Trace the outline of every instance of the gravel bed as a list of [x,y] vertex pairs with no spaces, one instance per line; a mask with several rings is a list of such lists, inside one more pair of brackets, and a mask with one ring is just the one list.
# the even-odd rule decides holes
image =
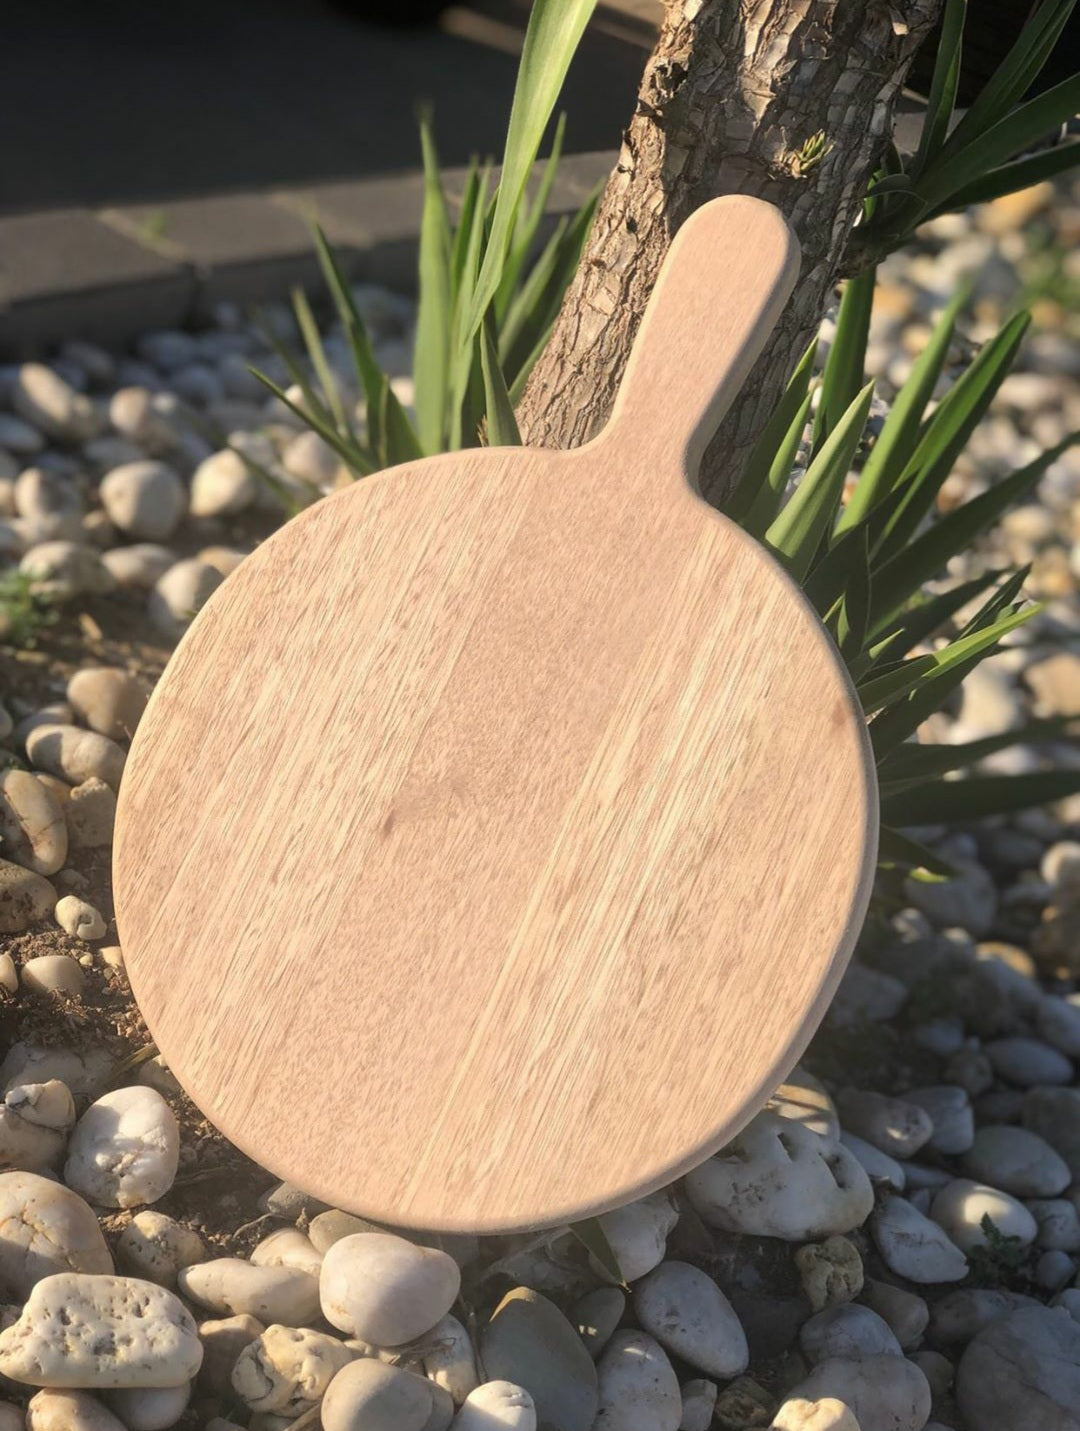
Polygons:
[[[732,1144],[674,1186],[601,1218],[621,1281],[574,1230],[485,1239],[400,1234],[322,1205],[248,1161],[198,1115],[155,1050],[129,994],[113,921],[108,864],[116,793],[129,740],[152,686],[189,619],[291,506],[347,481],[333,453],[250,375],[249,362],[286,379],[253,324],[228,308],[203,332],[148,332],[123,356],[72,339],[46,362],[0,368],[0,579],[7,583],[0,648],[0,1387],[0,1431],[279,1430],[320,1425],[333,1431],[708,1431],[1080,1431],[1080,798],[966,829],[917,832],[957,867],[946,882],[905,881],[900,897],[880,900],[834,1003],[803,1064]],[[869,348],[880,420],[943,304],[968,275],[975,289],[952,374],[1023,296],[1036,312],[1023,356],[942,492],[943,508],[968,498],[1080,426],[1080,360],[1075,311],[1080,204],[1043,186],[966,215],[942,218],[883,269]],[[1027,589],[1046,608],[967,681],[954,708],[926,723],[924,741],[968,742],[1040,716],[1080,715],[1080,461],[1074,448],[981,547],[955,562],[939,588],[994,565],[1032,563]],[[410,401],[412,302],[379,288],[359,287],[356,298],[400,398]],[[1075,741],[992,755],[987,772],[1080,766]],[[342,335],[328,330],[330,361],[349,372]],[[283,307],[261,315],[280,336],[295,336]]]

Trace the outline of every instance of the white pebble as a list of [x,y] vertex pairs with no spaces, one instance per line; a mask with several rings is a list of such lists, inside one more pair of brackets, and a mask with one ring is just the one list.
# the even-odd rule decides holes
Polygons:
[[735,1311],[713,1279],[696,1267],[679,1261],[666,1261],[638,1283],[634,1290],[634,1305],[639,1323],[669,1352],[679,1357],[697,1369],[725,1380],[735,1377],[746,1369],[749,1359],[746,1337]]
[[98,777],[91,777],[72,788],[63,809],[70,844],[73,849],[95,849],[111,844],[116,817],[117,799],[113,789]]
[[[859,1431],[923,1431],[931,1410],[931,1393],[925,1375],[915,1364],[905,1358],[888,1354],[851,1360],[836,1358],[820,1363],[792,1393],[792,1397],[812,1402],[822,1398],[833,1398],[852,1412]],[[799,1422],[787,1423],[797,1427]]]
[[205,517],[229,515],[241,512],[252,505],[257,495],[257,483],[249,467],[239,453],[227,448],[213,454],[198,465],[191,479],[190,510],[192,517]]
[[26,961],[22,968],[22,980],[24,988],[36,994],[60,993],[74,995],[80,994],[85,987],[85,976],[77,961],[65,954],[39,956]]
[[[623,1282],[632,1283],[648,1273],[662,1261],[665,1254],[667,1237],[678,1222],[678,1213],[669,1197],[664,1193],[628,1204],[601,1215],[598,1220],[619,1268]],[[590,1264],[599,1276],[610,1277],[609,1272],[590,1253]]]
[[773,1431],[863,1431],[853,1413],[844,1403],[831,1396],[808,1400],[800,1395],[785,1401],[778,1410],[771,1424]]
[[834,1358],[856,1359],[870,1355],[902,1355],[900,1344],[888,1324],[870,1308],[859,1304],[847,1304],[828,1308],[805,1321],[799,1332],[800,1347],[811,1365]]
[[476,1388],[468,1396],[453,1422],[453,1431],[537,1431],[537,1412],[532,1396],[523,1388],[507,1381],[490,1381]]
[[[43,1389],[35,1394],[28,1403],[25,1421],[26,1431],[128,1431],[125,1423],[121,1421],[91,1393],[77,1390]],[[20,1415],[20,1429],[23,1423]]]
[[39,778],[26,770],[10,769],[0,772],[0,845],[8,858],[42,875],[52,875],[62,868],[67,855],[68,834],[63,811],[55,796]]
[[38,1281],[57,1273],[112,1273],[112,1259],[93,1210],[75,1193],[56,1181],[25,1171],[0,1172],[0,1226],[4,1231],[0,1243],[0,1281],[8,1293],[24,1299]]
[[905,1159],[912,1156],[932,1138],[933,1123],[929,1114],[917,1104],[871,1091],[844,1089],[836,1099],[843,1127],[894,1158]]
[[854,1134],[844,1131],[841,1135],[841,1142],[858,1160],[870,1178],[874,1181],[881,1182],[897,1191],[902,1192],[905,1186],[906,1176],[903,1164]]
[[296,1227],[285,1227],[277,1230],[261,1241],[252,1251],[249,1261],[258,1266],[282,1266],[296,1268],[317,1277],[321,1269],[322,1256],[314,1246],[309,1237]]
[[126,757],[120,746],[105,736],[68,724],[44,723],[35,726],[26,738],[27,757],[34,766],[76,786],[93,777],[101,779],[114,790],[118,790]]
[[1029,1200],[1027,1205],[1038,1223],[1037,1244],[1044,1249],[1071,1252],[1080,1251],[1080,1209],[1075,1202],[1067,1198]]
[[452,1258],[440,1250],[421,1247],[391,1234],[365,1233],[348,1236],[335,1243],[324,1256],[319,1284],[322,1313],[333,1326],[378,1346],[395,1347],[429,1332],[452,1307],[460,1287],[460,1271]]
[[93,730],[114,740],[131,739],[146,705],[149,693],[143,682],[121,667],[83,667],[70,678],[66,691],[67,699],[80,720]]
[[203,1356],[193,1319],[175,1295],[149,1282],[128,1278],[65,1273],[44,1278],[34,1286],[18,1320],[0,1335],[0,1373],[33,1385],[82,1389],[175,1386],[195,1376]]
[[19,572],[31,578],[31,591],[58,601],[71,601],[78,597],[98,595],[110,591],[114,584],[113,578],[98,552],[88,545],[70,540],[46,540],[31,546],[19,563]]
[[106,1395],[107,1404],[118,1415],[128,1431],[166,1431],[182,1418],[190,1399],[191,1387],[190,1381],[177,1386],[163,1387],[136,1387],[113,1390]]
[[103,553],[101,560],[118,586],[125,589],[136,589],[149,590],[177,561],[176,554],[168,548],[150,543],[140,543],[114,548]]
[[1018,1239],[1021,1245],[1032,1244],[1037,1234],[1037,1223],[1031,1212],[1018,1200],[994,1188],[965,1179],[955,1179],[935,1195],[930,1210],[930,1215],[943,1229],[952,1241],[965,1252],[988,1245],[989,1239],[981,1224],[987,1216],[1001,1235]]
[[599,1409],[596,1424],[608,1431],[677,1431],[681,1417],[681,1395],[678,1381],[667,1355],[657,1341],[646,1333],[628,1330],[615,1332],[600,1359],[597,1368],[599,1396]]
[[873,1190],[865,1172],[854,1155],[841,1145],[835,1147],[794,1120],[766,1112],[759,1114],[725,1150],[688,1174],[684,1183],[693,1206],[705,1221],[724,1231],[741,1232],[799,1242],[853,1230],[865,1221],[873,1206]]
[[8,1091],[0,1108],[0,1161],[9,1168],[30,1171],[43,1171],[55,1168],[62,1159],[67,1134],[74,1121],[74,1102],[67,1087],[57,1080],[46,1084],[17,1086]]
[[134,1084],[108,1092],[89,1107],[78,1122],[70,1140],[64,1172],[65,1182],[93,1203],[103,1206],[128,1208],[155,1201],[165,1195],[175,1179],[179,1156],[179,1127],[171,1108],[155,1090]]
[[1039,1006],[1036,1018],[1036,1028],[1040,1038],[1059,1052],[1072,1059],[1080,1059],[1080,1001],[1075,994],[1063,999],[1049,994]]
[[173,1218],[152,1209],[144,1209],[136,1214],[121,1232],[116,1244],[118,1260],[126,1272],[170,1288],[175,1285],[177,1275],[181,1269],[204,1260],[206,1255],[202,1239],[196,1231],[177,1222]]
[[427,1378],[448,1392],[456,1405],[460,1405],[479,1383],[474,1349],[467,1330],[457,1318],[447,1313],[425,1337],[426,1348],[423,1358],[424,1371]]
[[65,932],[84,941],[100,939],[106,932],[107,926],[101,913],[92,905],[74,895],[69,895],[59,899],[55,909],[56,921]]
[[977,1130],[972,1146],[962,1159],[964,1170],[977,1180],[990,1183],[1018,1197],[1036,1196],[1053,1197],[1065,1191],[1072,1178],[1066,1162],[1045,1139],[1030,1130],[1005,1124],[987,1124]]
[[257,1267],[240,1258],[218,1258],[179,1270],[177,1281],[180,1291],[186,1296],[213,1311],[226,1315],[251,1314],[267,1324],[278,1323],[294,1326],[302,1326],[316,1319],[319,1313],[318,1281],[308,1273],[288,1267]]
[[18,865],[0,859],[0,933],[18,933],[46,918],[55,906],[57,895],[54,887],[46,878]]
[[232,1390],[254,1411],[299,1416],[320,1402],[334,1375],[353,1360],[353,1353],[340,1340],[318,1331],[273,1324],[242,1349],[231,1374]]
[[184,485],[175,469],[165,462],[149,459],[124,464],[111,470],[100,484],[100,499],[108,516],[118,529],[128,535],[147,541],[160,541],[174,532],[186,510],[187,496]]
[[320,1415],[323,1431],[427,1431],[436,1407],[434,1386],[414,1373],[375,1360],[363,1359],[350,1363],[334,1377],[321,1404]]
[[1018,1036],[994,1040],[986,1045],[986,1052],[996,1073],[1003,1079],[1021,1088],[1071,1083],[1073,1074],[1071,1060],[1054,1048],[1039,1040]]
[[968,1272],[967,1259],[938,1225],[923,1215],[908,1200],[890,1193],[872,1215],[870,1227],[874,1240],[887,1266],[897,1275],[918,1283],[937,1283],[961,1280]]
[[19,416],[38,430],[62,441],[76,443],[91,437],[98,429],[97,415],[92,401],[74,389],[49,367],[39,363],[25,363],[19,369],[12,395],[12,405]]
[[718,1397],[718,1389],[715,1383],[705,1379],[694,1379],[683,1384],[681,1388],[682,1412],[678,1431],[709,1431],[713,1423],[715,1409]]
[[969,1095],[964,1088],[953,1085],[937,1085],[908,1091],[904,1095],[905,1100],[922,1108],[930,1117],[933,1124],[933,1133],[927,1146],[940,1153],[950,1155],[962,1154],[971,1146],[974,1135],[974,1116]]
[[223,580],[220,572],[213,566],[196,558],[177,561],[156,583],[148,597],[147,613],[152,623],[166,635],[178,638],[192,618],[203,606]]

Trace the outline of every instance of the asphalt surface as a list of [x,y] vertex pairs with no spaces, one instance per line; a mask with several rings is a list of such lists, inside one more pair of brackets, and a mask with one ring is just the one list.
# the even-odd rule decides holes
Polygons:
[[[525,5],[522,0],[479,0],[483,8],[452,11],[447,21],[456,34],[431,26],[413,30],[385,28],[358,20],[322,0],[180,0],[174,5],[145,0],[9,0],[0,23],[0,213],[78,205],[95,206],[352,178],[415,168],[418,162],[415,116],[418,105],[432,104],[441,156],[447,164],[465,163],[473,152],[501,152],[513,87]],[[568,112],[568,151],[614,148],[631,109],[645,54],[640,42],[601,24],[588,33],[575,59],[562,101]]]

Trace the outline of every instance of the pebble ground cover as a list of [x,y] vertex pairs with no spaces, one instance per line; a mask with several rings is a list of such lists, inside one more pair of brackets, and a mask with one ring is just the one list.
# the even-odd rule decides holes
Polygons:
[[[0,369],[0,1396],[0,1431],[147,1431],[325,1426],[325,1431],[750,1431],[1080,1431],[1080,799],[961,830],[917,832],[957,870],[945,881],[907,880],[901,902],[880,904],[826,1022],[798,1071],[734,1143],[674,1187],[600,1219],[607,1246],[566,1228],[514,1239],[399,1235],[318,1203],[247,1161],[198,1116],[153,1048],[128,992],[108,888],[112,818],[127,745],[154,681],[191,615],[289,508],[345,480],[335,455],[250,375],[249,362],[288,381],[245,316],[224,308],[204,331],[146,333],[123,355],[72,340],[44,362]],[[882,270],[869,355],[879,395],[876,422],[964,274],[976,282],[966,338],[988,337],[1024,289],[1037,318],[1021,359],[942,493],[943,507],[964,500],[1080,425],[1080,356],[1072,329],[1080,207],[1045,186],[934,224]],[[995,735],[1034,716],[1080,716],[1080,468],[1074,448],[985,544],[950,567],[949,584],[995,564],[1032,562],[1027,588],[1046,608],[968,679],[953,710],[931,719],[921,738],[955,743]],[[412,303],[382,289],[360,288],[356,296],[400,399],[410,401]],[[1048,753],[1018,747],[983,763],[999,773],[1039,768]],[[1055,763],[1080,766],[1078,748],[1064,739],[1049,752]],[[329,330],[327,355],[349,373],[342,337]],[[283,337],[291,321],[284,307],[263,317]]]

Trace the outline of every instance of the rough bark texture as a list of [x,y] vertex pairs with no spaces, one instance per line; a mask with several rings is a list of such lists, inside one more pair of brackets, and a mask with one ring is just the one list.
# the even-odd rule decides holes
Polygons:
[[[803,262],[799,286],[748,383],[705,457],[701,486],[706,495],[718,500],[729,487],[823,311],[842,268],[844,250],[871,172],[890,130],[893,107],[909,63],[941,7],[938,0],[671,0],[615,168],[606,187],[590,240],[547,347],[527,386],[518,415],[526,443],[570,448],[594,436],[608,414],[656,273],[674,233],[692,210],[720,193],[750,193],[777,203],[792,223],[802,244]],[[823,132],[826,149],[818,160],[799,159],[806,143]]]

